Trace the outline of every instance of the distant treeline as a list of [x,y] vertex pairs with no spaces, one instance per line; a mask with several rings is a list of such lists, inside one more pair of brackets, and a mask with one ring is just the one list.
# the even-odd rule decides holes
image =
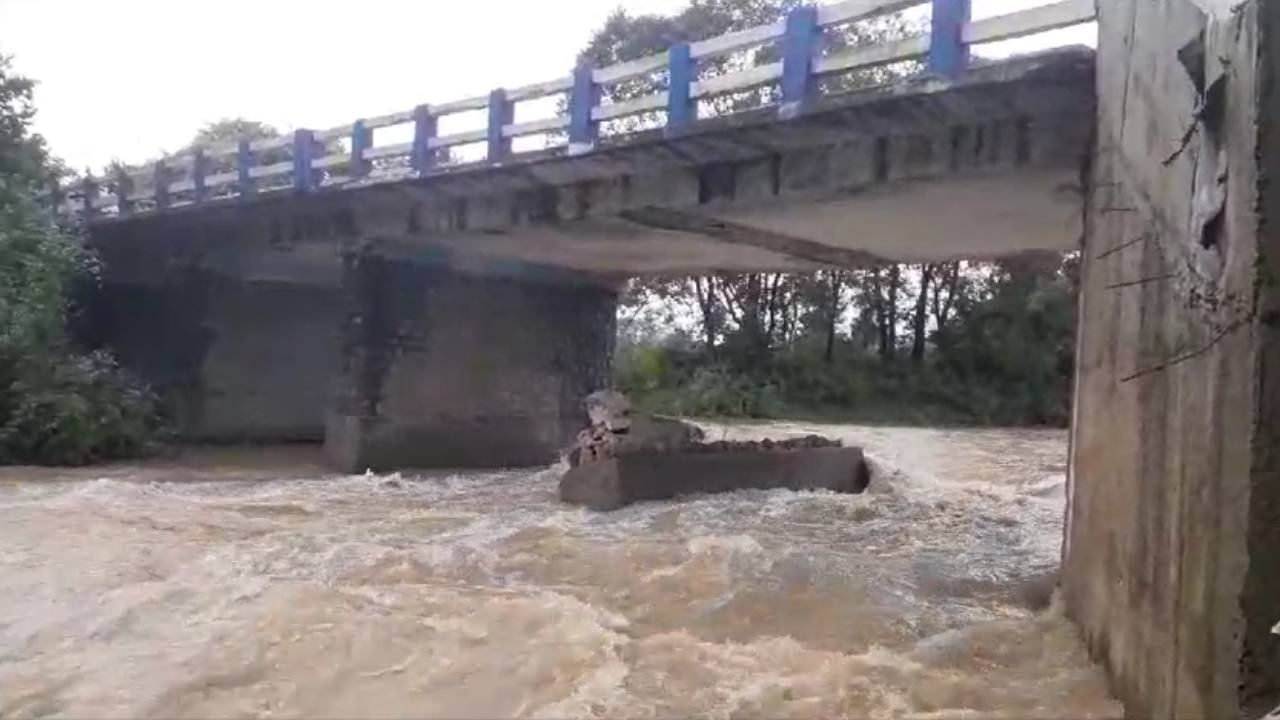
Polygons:
[[685,415],[767,417],[804,416],[867,421],[1015,425],[1066,425],[1069,415],[1076,307],[1077,257],[1053,255],[991,263],[900,264],[862,270],[825,270],[810,274],[751,274],[634,282],[624,298],[616,363],[616,383],[647,410]]

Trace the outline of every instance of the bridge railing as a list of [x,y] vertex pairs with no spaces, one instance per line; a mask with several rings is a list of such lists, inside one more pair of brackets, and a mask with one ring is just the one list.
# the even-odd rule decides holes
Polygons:
[[[836,4],[798,7],[780,21],[674,47],[665,52],[601,68],[582,67],[555,80],[355,121],[349,125],[316,131],[302,128],[286,136],[187,149],[140,171],[123,171],[106,178],[87,177],[74,186],[54,189],[54,206],[92,216],[132,214],[280,191],[309,192],[320,188],[427,175],[439,171],[444,153],[461,146],[484,146],[484,163],[499,164],[516,156],[513,140],[540,134],[569,154],[587,153],[599,142],[602,126],[625,118],[656,115],[668,132],[678,133],[698,121],[700,104],[716,97],[769,87],[781,114],[787,117],[818,93],[822,79],[904,61],[923,60],[930,74],[953,77],[969,67],[970,47],[1094,21],[1096,0],[1062,0],[1006,15],[970,21],[970,0],[847,0]],[[927,5],[933,10],[927,33],[869,45],[844,46],[831,40],[847,25]],[[768,46],[770,61],[708,75],[700,71],[715,60]],[[562,111],[546,119],[515,122],[516,105],[558,97]],[[478,110],[488,116],[482,128],[440,134],[440,120]],[[640,80],[658,81],[659,90],[612,102],[610,89]],[[412,126],[411,142],[375,145],[375,132]]]

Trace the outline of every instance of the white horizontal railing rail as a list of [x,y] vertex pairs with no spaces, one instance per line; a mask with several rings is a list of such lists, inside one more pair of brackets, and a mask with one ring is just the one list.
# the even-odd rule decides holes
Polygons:
[[[955,77],[969,66],[969,46],[1029,35],[1096,20],[1095,0],[1060,0],[1026,10],[970,22],[970,0],[847,0],[835,4],[798,7],[779,21],[673,47],[669,51],[601,68],[580,68],[566,77],[436,105],[425,105],[322,130],[298,130],[286,136],[193,147],[167,157],[142,171],[122,172],[107,178],[88,177],[72,186],[54,188],[50,201],[62,211],[81,211],[88,215],[124,215],[282,190],[300,192],[379,179],[429,175],[438,169],[444,150],[484,143],[486,163],[501,163],[513,157],[513,140],[542,134],[574,155],[592,150],[598,142],[602,123],[647,113],[664,113],[663,127],[676,133],[698,121],[699,103],[711,98],[773,85],[779,104],[789,111],[816,95],[821,78],[908,60],[926,60],[929,73]],[[845,25],[919,7],[932,7],[929,33],[875,44],[845,47],[827,41]],[[554,117],[515,122],[517,104],[564,98]],[[484,128],[439,134],[440,119],[480,111],[488,113]],[[775,49],[758,64],[726,63],[716,75],[702,72],[714,61],[762,48]],[[376,146],[375,131],[411,126],[412,141]],[[637,96],[620,91],[627,82],[631,91],[650,86],[663,88]]]

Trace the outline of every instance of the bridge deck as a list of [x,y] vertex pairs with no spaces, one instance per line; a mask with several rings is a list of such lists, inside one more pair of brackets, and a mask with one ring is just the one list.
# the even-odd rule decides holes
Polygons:
[[1075,248],[1080,238],[1079,177],[1094,120],[1093,53],[1087,49],[1066,49],[972,68],[955,79],[921,76],[886,86],[819,98],[781,120],[773,107],[702,121],[677,135],[657,129],[604,140],[591,153],[575,154],[554,150],[525,154],[501,164],[477,164],[399,180],[373,179],[359,185],[266,195],[247,203],[233,198],[156,213],[103,218],[92,227],[94,238],[120,272],[152,273],[143,259],[186,252],[236,274],[336,282],[339,254],[353,242],[377,243],[383,252],[471,266],[512,262],[600,274],[633,274],[803,269],[825,264],[862,265],[881,259],[920,261],[959,257],[994,257],[1026,250]]
[[[777,22],[673,47],[668,51],[603,68],[580,67],[571,75],[532,85],[384,115],[318,131],[301,129],[288,136],[185,149],[148,167],[122,171],[106,179],[86,178],[74,187],[55,190],[65,209],[79,209],[93,219],[151,213],[233,199],[248,200],[267,194],[361,187],[367,184],[448,172],[458,164],[505,165],[531,149],[535,156],[544,148],[571,155],[590,153],[613,140],[661,126],[667,134],[682,134],[743,105],[743,99],[774,105],[784,118],[824,94],[866,80],[867,74],[890,64],[921,60],[931,75],[954,78],[968,70],[970,47],[1092,21],[1095,16],[1094,0],[1062,0],[1001,16],[970,21],[970,0],[846,0],[831,5],[801,6]],[[929,32],[878,44],[860,44],[855,25],[906,9],[933,10]],[[441,134],[441,122],[467,113],[488,115],[483,126]]]

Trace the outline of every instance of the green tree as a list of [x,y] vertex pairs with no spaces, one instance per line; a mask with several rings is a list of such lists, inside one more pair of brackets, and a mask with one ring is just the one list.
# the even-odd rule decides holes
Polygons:
[[797,278],[798,303],[804,307],[801,311],[801,322],[807,335],[820,338],[824,363],[830,364],[834,362],[835,352],[840,322],[848,307],[848,287],[853,271],[840,269],[830,269]]
[[[220,148],[236,145],[242,139],[253,141],[272,139],[279,137],[280,133],[274,126],[258,121],[237,117],[224,119],[207,124],[196,133],[186,147]],[[224,173],[236,170],[238,158],[235,153],[211,158],[208,169],[209,173]],[[276,148],[260,154],[256,159],[257,164],[268,165],[286,161],[290,156],[290,151],[285,148]],[[282,179],[278,182],[284,182],[288,179]],[[232,192],[228,187],[225,192]]]
[[[696,41],[772,22],[800,3],[795,0],[692,0],[686,8],[671,16],[651,14],[631,15],[623,9],[615,10],[578,55],[578,64],[595,67],[603,67],[660,53],[679,43]],[[776,56],[776,49],[766,46],[706,61],[700,71],[702,77],[718,75],[737,69],[747,68]],[[700,103],[700,112],[706,116],[747,109],[762,104],[768,97],[768,90],[752,90],[718,97]],[[605,89],[603,96],[612,102],[621,102],[657,92],[664,86],[665,80],[662,72],[622,82]],[[631,131],[656,126],[661,123],[662,113],[649,112],[607,123],[602,131],[607,135],[615,131]]]
[[31,79],[15,74],[12,68],[12,58],[0,54],[0,176],[8,178],[9,182],[43,188],[50,179],[49,175],[60,169],[51,160],[44,140],[41,136],[28,132],[36,113],[33,96],[35,84]]
[[0,58],[0,329],[0,462],[79,463],[134,454],[144,449],[154,429],[154,404],[149,392],[118,369],[108,353],[78,354],[71,345],[66,332],[70,286],[77,277],[92,277],[96,261],[77,238],[58,226],[51,214],[39,206],[33,193],[61,170],[49,157],[43,139],[29,130],[34,116],[33,81],[14,74],[9,59]]
[[224,119],[207,124],[196,133],[189,145],[207,147],[239,143],[243,138],[252,141],[280,137],[280,132],[272,126],[258,121],[237,117]]
[[1037,424],[1061,424],[1068,421],[1072,373],[1077,290],[1070,274],[1075,258],[1052,255],[1044,258],[1014,259],[995,264],[984,296],[961,310],[951,325],[937,334],[939,369],[963,394],[964,400],[976,414],[996,422],[1029,422]]

